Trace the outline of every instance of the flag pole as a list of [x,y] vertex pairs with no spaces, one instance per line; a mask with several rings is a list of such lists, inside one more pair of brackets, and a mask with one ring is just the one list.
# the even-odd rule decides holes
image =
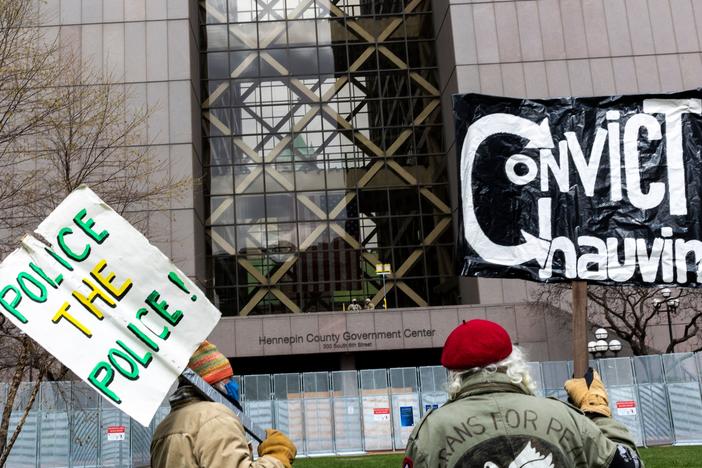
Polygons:
[[587,281],[572,281],[571,285],[572,293],[572,304],[573,320],[572,322],[574,377],[578,378],[584,376],[589,366],[589,359],[587,345]]

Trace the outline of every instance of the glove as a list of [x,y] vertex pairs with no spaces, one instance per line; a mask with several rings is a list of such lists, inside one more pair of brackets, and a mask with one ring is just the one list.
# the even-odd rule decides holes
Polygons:
[[262,457],[268,455],[273,457],[282,462],[285,468],[292,468],[292,464],[297,452],[296,448],[292,441],[280,431],[273,429],[267,429],[266,433],[267,437],[258,447],[258,455]]
[[611,417],[611,411],[609,407],[607,392],[598,373],[590,367],[583,378],[576,378],[565,381],[564,387],[572,402],[581,409],[585,413]]

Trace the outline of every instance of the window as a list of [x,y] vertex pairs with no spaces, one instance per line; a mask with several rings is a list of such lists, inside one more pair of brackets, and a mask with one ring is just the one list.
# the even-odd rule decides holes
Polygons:
[[452,265],[453,244],[443,139],[430,0],[339,0],[331,10],[327,1],[257,2],[253,0],[208,0],[201,5],[203,121],[205,157],[209,264],[212,275],[209,292],[225,315],[341,310],[353,298],[371,298],[382,305],[383,280],[375,274],[375,263],[390,263],[395,276],[385,279],[389,307],[456,303],[455,283]]

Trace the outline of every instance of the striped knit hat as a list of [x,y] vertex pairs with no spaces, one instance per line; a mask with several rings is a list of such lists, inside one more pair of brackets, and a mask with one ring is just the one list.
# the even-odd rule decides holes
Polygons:
[[216,346],[205,340],[194,353],[190,359],[188,366],[199,375],[208,383],[212,385],[233,376],[233,371],[229,361],[226,356],[219,352]]

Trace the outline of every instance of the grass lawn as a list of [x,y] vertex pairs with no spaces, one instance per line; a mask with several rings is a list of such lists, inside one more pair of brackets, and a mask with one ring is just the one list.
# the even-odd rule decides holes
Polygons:
[[[683,447],[660,447],[641,449],[641,453],[647,468],[669,468],[673,467],[702,468],[702,446],[685,446]],[[371,455],[347,457],[323,458],[308,458],[296,460],[293,468],[400,468],[403,456],[399,454],[391,454],[389,455]]]
[[657,447],[645,449],[640,449],[641,454],[647,468],[662,468],[675,467],[698,468],[702,467],[702,446],[693,446],[669,447]]

